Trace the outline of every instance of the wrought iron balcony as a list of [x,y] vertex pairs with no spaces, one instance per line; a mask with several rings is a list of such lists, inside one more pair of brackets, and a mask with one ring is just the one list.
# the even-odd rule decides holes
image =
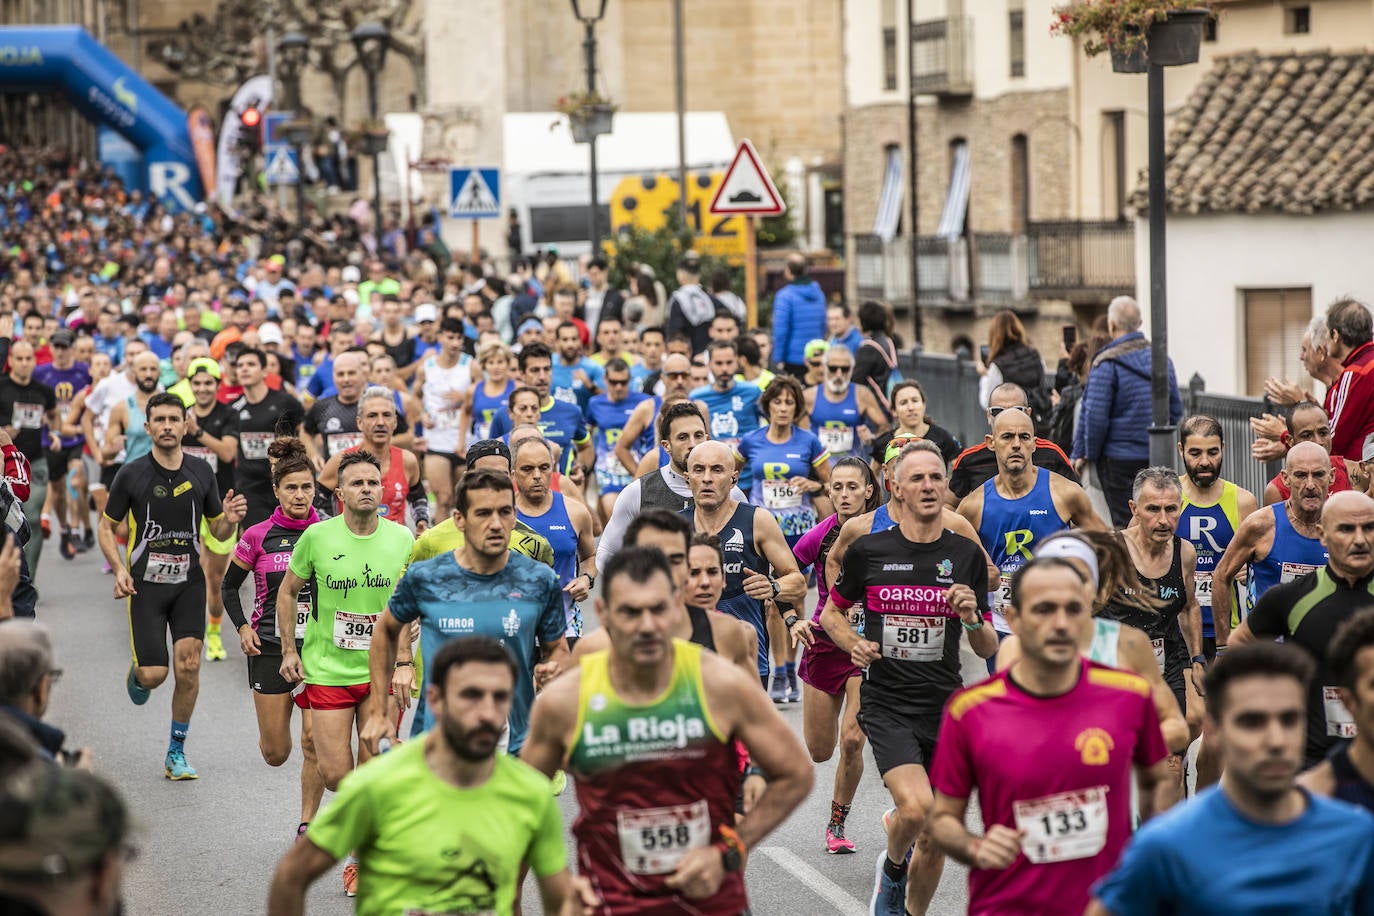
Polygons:
[[911,24],[912,88],[915,93],[954,97],[967,97],[973,94],[973,25],[970,17],[953,17]]

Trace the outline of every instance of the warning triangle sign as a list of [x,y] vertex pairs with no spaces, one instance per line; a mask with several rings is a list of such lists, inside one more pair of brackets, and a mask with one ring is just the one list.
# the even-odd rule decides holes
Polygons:
[[782,198],[750,141],[746,139],[741,142],[733,160],[709,208],[712,214],[778,215],[784,213],[786,208]]
[[453,216],[463,216],[499,214],[499,205],[495,196],[478,169],[473,169],[469,173],[465,181],[452,200],[450,211]]
[[299,178],[299,170],[289,148],[281,145],[273,152],[268,161],[266,169],[266,175],[269,182],[273,184],[296,184]]

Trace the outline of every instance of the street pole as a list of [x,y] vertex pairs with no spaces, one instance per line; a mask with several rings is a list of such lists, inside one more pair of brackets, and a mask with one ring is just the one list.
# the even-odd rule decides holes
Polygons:
[[[380,164],[380,153],[375,151],[372,155],[372,160],[374,171],[373,205],[374,213],[374,232],[379,251],[383,232],[381,177]],[[378,99],[377,74],[368,70],[367,77],[370,119],[375,123],[378,118],[379,103]]]
[[917,95],[915,85],[914,41],[912,33],[914,29],[914,0],[906,0],[908,75],[908,119],[907,130],[908,168],[910,175],[910,222],[909,226],[910,246],[910,274],[913,321],[912,328],[915,345],[919,348],[923,342],[923,320],[919,302],[918,223],[919,207],[917,172],[918,155],[917,144]]
[[688,197],[685,130],[685,76],[683,0],[674,0],[674,46],[675,68],[675,100],[677,125],[679,204],[679,215],[683,228],[688,225]]
[[1152,425],[1149,430],[1150,464],[1173,467],[1173,436],[1175,429],[1169,422],[1168,343],[1168,323],[1166,279],[1165,127],[1164,120],[1164,66],[1150,62],[1148,73],[1148,181],[1151,318]]
[[[599,253],[598,209],[599,205],[597,151],[597,136],[594,132],[589,139],[590,205],[588,213],[589,237],[591,256],[596,257]],[[588,19],[583,22],[585,34],[584,44],[587,91],[590,96],[595,94],[596,51],[595,20]]]

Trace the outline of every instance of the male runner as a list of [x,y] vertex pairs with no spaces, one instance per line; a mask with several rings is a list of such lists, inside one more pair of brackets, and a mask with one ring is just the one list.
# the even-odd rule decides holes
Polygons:
[[1179,534],[1194,547],[1198,559],[1194,579],[1195,594],[1202,614],[1203,653],[1210,662],[1216,655],[1216,641],[1212,613],[1212,579],[1216,567],[1243,520],[1258,508],[1255,496],[1245,489],[1221,477],[1224,449],[1223,429],[1218,420],[1205,415],[1193,415],[1180,422],[1178,450],[1186,473],[1182,482],[1183,506],[1178,525]]
[[511,913],[525,865],[535,871],[546,916],[560,916],[571,891],[560,814],[547,780],[517,759],[499,752],[499,739],[519,684],[519,673],[508,651],[493,638],[470,637],[448,641],[433,657],[427,699],[438,727],[349,776],[332,803],[282,859],[275,874],[268,903],[269,916],[303,915],[306,889],[341,857],[356,849],[362,877],[357,914]]
[[692,522],[696,532],[720,536],[725,559],[726,584],[719,610],[753,625],[759,639],[758,670],[762,682],[767,684],[769,649],[764,602],[783,603],[780,612],[790,613],[792,607],[803,603],[807,584],[774,516],[767,510],[731,496],[737,474],[734,451],[721,442],[711,440],[694,447],[689,455],[687,476],[695,505],[680,512]]
[[[987,565],[978,545],[944,528],[945,463],[935,444],[922,439],[905,446],[896,462],[894,488],[901,491],[905,511],[898,527],[857,539],[845,553],[839,580],[833,584],[820,620],[827,634],[861,668],[869,669],[861,688],[858,718],[896,808],[883,817],[888,835],[885,849],[879,854],[870,911],[877,916],[925,915],[943,868],[943,856],[930,845],[926,827],[932,799],[927,771],[934,754],[941,710],[949,696],[961,687],[960,642],[966,631],[972,649],[982,658],[992,658],[998,640],[984,621],[988,596]],[[862,600],[864,608],[863,636],[849,624],[847,611]]]
[[[80,435],[60,436],[60,425],[49,424],[42,432],[42,446],[46,451],[48,469],[50,509],[58,521],[60,554],[69,561],[77,555],[80,533],[71,529],[68,506],[68,467],[80,467],[84,441]],[[33,377],[35,382],[51,389],[55,396],[59,418],[67,416],[75,395],[92,382],[88,365],[76,361],[73,349],[74,337],[71,331],[60,328],[49,342],[52,354],[52,362],[34,368]],[[61,443],[52,443],[52,436],[57,436]]]
[[[750,383],[737,381],[738,360],[736,344],[731,341],[713,341],[708,348],[708,365],[712,380],[709,385],[693,390],[690,395],[702,410],[707,419],[711,438],[722,443],[737,454],[739,441],[759,427],[758,402],[761,396],[761,388]],[[741,468],[738,483],[741,490],[749,492],[752,482],[752,473],[740,458]]]
[[254,348],[242,348],[234,361],[235,376],[244,393],[229,406],[238,414],[239,444],[235,467],[235,478],[238,491],[248,499],[248,510],[244,525],[251,526],[268,518],[277,506],[271,485],[271,472],[267,449],[277,436],[299,436],[303,418],[303,411],[300,403],[287,392],[268,389],[265,378],[266,358],[262,351]]
[[1374,613],[1367,610],[1356,613],[1338,628],[1327,649],[1326,665],[1337,688],[1341,703],[1349,711],[1356,732],[1352,740],[1338,744],[1325,760],[1299,777],[1297,783],[1315,794],[1331,797],[1374,811],[1374,652],[1369,651],[1374,645]]
[[824,384],[808,388],[804,391],[805,411],[798,413],[809,418],[810,427],[829,452],[832,465],[846,456],[868,458],[868,450],[874,438],[887,430],[890,425],[874,394],[866,388],[861,388],[851,381],[854,365],[854,354],[846,347],[831,347],[824,356],[826,379]]
[[[42,509],[46,501],[49,472],[43,433],[44,429],[60,430],[60,417],[56,409],[56,399],[52,389],[33,378],[36,364],[34,348],[28,341],[20,339],[10,346],[7,374],[0,376],[0,424],[16,446],[27,457],[31,470],[30,496],[24,503],[24,514],[32,532],[40,532]],[[35,577],[42,550],[43,536],[30,537],[25,547],[26,562]]]
[[[367,383],[368,367],[366,354],[362,351],[348,351],[335,358],[333,373],[336,393],[315,401],[305,415],[303,423],[304,439],[319,474],[330,458],[342,452],[363,444],[367,437],[359,428],[361,410],[360,401]],[[404,417],[396,410],[394,392],[387,390],[392,406],[393,431],[389,439],[398,434],[408,434],[409,428]]]
[[[951,464],[948,501],[951,508],[956,507],[961,500],[998,472],[995,457],[986,440],[968,448],[957,456]],[[1013,383],[1003,383],[991,391],[986,416],[990,428],[997,417],[1007,411],[1021,411],[1029,415],[1029,402],[1025,390]],[[1075,483],[1081,483],[1078,474],[1063,451],[1052,441],[1036,437],[1031,458],[1032,463],[1065,477]]]
[[[460,481],[452,520],[465,537],[461,548],[412,566],[400,580],[376,631],[369,658],[374,695],[382,696],[393,680],[398,646],[403,626],[419,620],[425,669],[432,672],[435,654],[452,639],[476,635],[498,640],[513,654],[517,675],[509,716],[509,745],[513,754],[523,743],[535,688],[556,675],[567,662],[566,621],[556,575],[546,566],[508,548],[516,516],[514,494],[510,478],[497,470],[470,470]],[[382,737],[395,738],[396,716],[376,704],[361,734],[371,750]],[[435,721],[427,709],[416,709],[426,728]]]
[[381,467],[383,492],[378,510],[381,517],[406,525],[407,506],[414,519],[417,534],[424,532],[430,523],[430,506],[420,472],[420,463],[413,453],[393,445],[397,416],[393,392],[380,386],[369,386],[355,405],[357,417],[354,425],[360,430],[361,443],[331,456],[318,476],[320,488],[331,492],[337,484],[339,464],[345,454],[361,451],[371,454]]
[[[209,465],[197,459],[185,460],[181,446],[186,426],[186,409],[177,396],[160,392],[148,399],[145,432],[152,442],[150,453],[127,462],[114,479],[99,528],[99,544],[114,574],[114,598],[127,598],[133,656],[126,685],[131,701],[142,706],[168,675],[167,634],[170,630],[174,657],[175,685],[172,701],[171,740],[164,764],[165,775],[172,780],[197,779],[198,773],[185,761],[184,746],[199,689],[200,658],[205,630],[205,586],[199,560],[200,519],[205,519],[213,536],[228,541],[246,509],[245,500],[230,490],[222,501]],[[129,531],[128,553],[121,558],[115,527],[127,520]]]
[[562,321],[556,328],[556,349],[552,367],[550,392],[555,399],[573,405],[585,413],[591,396],[605,390],[603,366],[583,355],[583,344],[581,334],[577,326],[570,321]]
[[[596,454],[596,475],[599,489],[598,506],[603,520],[609,521],[617,496],[634,480],[633,471],[619,459],[618,446],[626,424],[640,403],[654,401],[653,396],[630,391],[630,365],[624,360],[616,356],[606,364],[602,380],[607,392],[592,396],[588,403],[586,413],[588,425],[594,429],[593,438]],[[632,452],[637,464],[638,456]],[[645,451],[641,446],[637,451]]]
[[[560,473],[569,473],[575,463],[581,463],[584,472],[590,472],[595,463],[595,452],[581,411],[574,405],[557,400],[550,395],[552,363],[550,350],[541,343],[534,343],[522,349],[517,358],[524,384],[533,388],[540,396],[538,425],[545,438],[561,449]],[[514,426],[509,409],[502,408],[494,415],[490,434],[491,438],[501,438],[511,431]]]
[[[1007,613],[1021,642],[1022,656],[1010,669],[952,696],[943,716],[931,782],[936,792],[930,827],[934,843],[945,853],[969,866],[969,914],[1034,914],[1038,916],[1078,916],[1087,904],[1091,883],[1111,869],[1132,833],[1131,786],[1137,780],[1141,790],[1141,814],[1148,819],[1167,776],[1167,753],[1147,684],[1139,676],[1088,661],[1080,654],[1077,635],[1091,615],[1091,604],[1079,570],[1061,558],[1035,558],[1015,573]],[[965,825],[969,797],[977,789],[984,835],[972,836]]]
[[1232,585],[1243,567],[1248,566],[1248,588],[1251,601],[1257,601],[1272,586],[1293,581],[1327,563],[1327,553],[1320,540],[1320,519],[1331,481],[1331,468],[1327,454],[1315,443],[1300,443],[1288,452],[1282,473],[1292,493],[1287,500],[1253,513],[1243,521],[1213,572],[1213,616],[1218,654],[1223,651],[1232,628]]
[[1374,608],[1374,500],[1362,493],[1346,492],[1331,495],[1323,507],[1321,517],[1321,542],[1328,552],[1326,565],[1290,582],[1274,586],[1261,596],[1250,615],[1232,631],[1230,646],[1262,639],[1279,639],[1302,647],[1313,659],[1315,676],[1308,690],[1305,766],[1312,767],[1323,761],[1335,746],[1355,736],[1356,722],[1341,698],[1339,686],[1327,663],[1330,644],[1337,628],[1361,610]]
[[468,391],[472,385],[471,362],[463,351],[464,332],[462,322],[455,318],[445,318],[440,327],[440,348],[438,353],[424,360],[416,371],[414,393],[420,398],[428,419],[426,434],[425,476],[436,499],[436,518],[447,518],[452,509],[453,487],[463,465],[464,457],[457,453],[462,431],[462,408]]
[[[762,691],[751,687],[745,674],[725,659],[670,635],[681,602],[665,557],[652,547],[622,549],[609,563],[595,611],[610,636],[610,649],[583,657],[582,664],[548,686],[536,705],[522,758],[547,775],[563,767],[575,778],[580,815],[573,827],[581,872],[601,901],[599,911],[621,914],[697,913],[738,914],[749,912],[742,871],[747,853],[793,811],[811,789],[813,773],[803,747]],[[736,822],[735,801],[740,782],[736,740],[768,778],[767,786],[747,814]]]
[[637,471],[639,464],[632,447],[658,429],[662,403],[687,398],[691,390],[691,363],[688,357],[678,354],[671,354],[664,359],[661,372],[663,387],[662,395],[640,402],[628,418],[615,446],[615,451],[622,465],[633,474]]
[[1374,817],[1368,812],[1311,794],[1295,785],[1303,750],[1305,692],[1312,675],[1310,660],[1298,649],[1280,645],[1254,643],[1220,657],[1206,676],[1207,729],[1220,751],[1224,771],[1219,788],[1149,823],[1132,839],[1114,870],[1094,887],[1088,916],[1127,916],[1162,913],[1367,913],[1374,894]]
[[985,444],[995,457],[997,473],[959,502],[958,512],[977,530],[981,543],[999,569],[1000,579],[993,611],[994,627],[1000,638],[1011,633],[1004,610],[1010,599],[1010,580],[1016,569],[1031,559],[1036,543],[1071,526],[1093,530],[1106,530],[1106,525],[1096,514],[1085,491],[1074,481],[1036,466],[1031,459],[1036,448],[1033,421],[1023,410],[1006,410],[994,419]]
[[552,490],[550,480],[555,463],[554,452],[547,440],[531,436],[518,441],[512,450],[514,483],[516,488],[515,506],[518,518],[545,538],[553,549],[558,583],[563,592],[563,604],[566,616],[566,634],[572,644],[583,634],[582,612],[579,603],[585,601],[596,583],[595,545],[590,511],[581,503]]

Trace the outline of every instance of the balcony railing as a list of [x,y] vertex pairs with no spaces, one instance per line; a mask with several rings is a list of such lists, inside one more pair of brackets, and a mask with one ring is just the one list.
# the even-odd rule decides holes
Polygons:
[[1099,301],[1119,295],[1133,294],[1136,286],[1134,225],[1128,222],[1057,221],[1031,223],[1028,229],[1029,285],[1032,294],[1045,298],[1061,298],[1073,301]]
[[913,24],[911,30],[912,88],[915,93],[954,96],[967,96],[973,93],[973,25],[970,17],[952,17]]

